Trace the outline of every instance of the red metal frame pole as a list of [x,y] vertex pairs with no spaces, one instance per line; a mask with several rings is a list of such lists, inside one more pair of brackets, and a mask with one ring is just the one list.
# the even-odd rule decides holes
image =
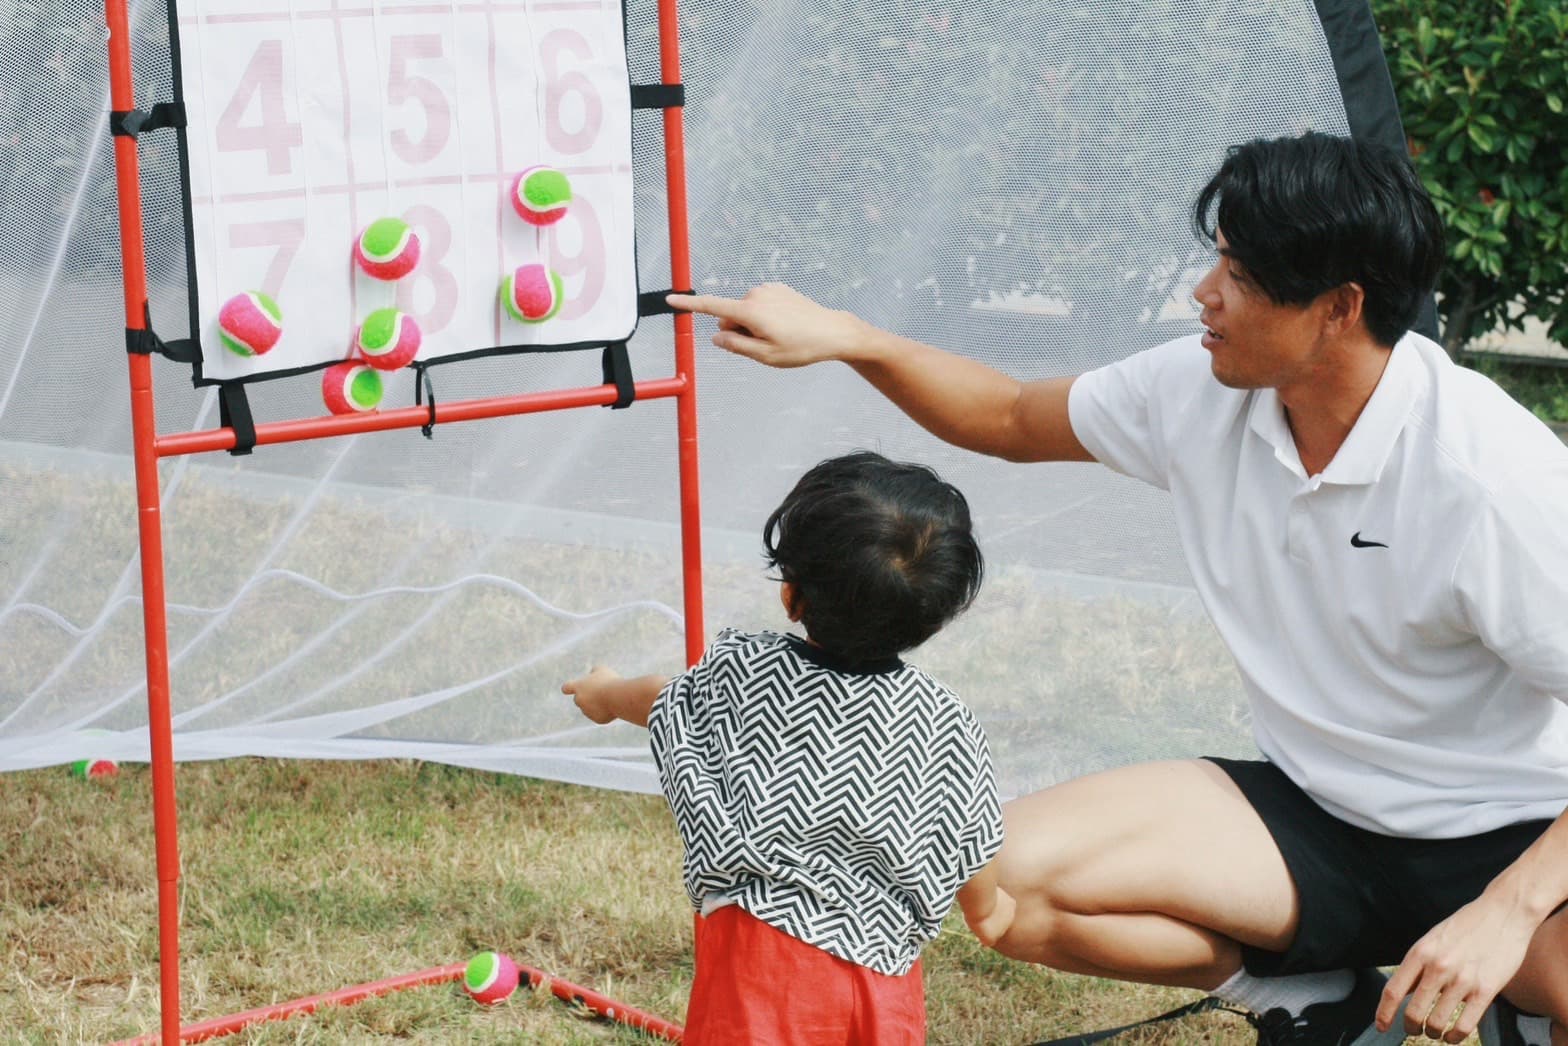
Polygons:
[[[148,713],[158,886],[161,1035],[166,1046],[175,1046],[180,1038],[178,850],[161,521],[161,502],[155,445],[156,429],[150,356],[128,353],[142,582]],[[114,137],[126,327],[129,332],[146,329],[147,299],[137,146],[134,136]],[[111,110],[121,113],[135,109],[129,22],[126,0],[106,0]]]
[[[705,646],[701,575],[700,491],[695,374],[694,324],[692,314],[681,312],[674,316],[676,373],[687,380],[686,390],[677,398],[677,428],[680,487],[684,610],[687,664],[698,662]],[[670,106],[663,111],[672,287],[682,291],[692,290],[688,227],[683,108]],[[664,84],[681,84],[678,20],[676,0],[659,0],[661,77]]]
[[[256,446],[293,442],[333,436],[418,427],[433,422],[439,424],[597,405],[608,406],[617,399],[617,389],[612,385],[593,386],[441,403],[435,410],[420,406],[336,416],[325,416],[259,424],[255,425]],[[156,441],[156,454],[161,457],[230,449],[237,443],[233,428],[220,428],[159,436]],[[689,382],[678,377],[635,382],[637,400],[679,397]]]
[[[149,354],[130,352],[128,357],[139,530],[158,893],[161,1041],[166,1046],[181,1043],[179,972],[179,864],[158,458],[228,448],[236,443],[232,428],[158,438]],[[638,398],[676,397],[686,651],[688,664],[699,660],[704,646],[694,333],[691,314],[675,315],[675,378],[637,383]],[[611,386],[449,403],[431,413],[419,407],[351,417],[306,419],[256,426],[257,443],[287,442],[326,436],[610,403],[616,396]],[[126,331],[145,331],[148,309],[137,146],[135,136],[117,135],[114,140]],[[672,287],[691,290],[682,109],[674,107],[664,110],[665,145]],[[450,978],[457,967],[444,967],[208,1022],[184,1030],[205,1039],[258,1021],[309,1011],[324,1003],[345,1003],[399,988]],[[127,0],[105,0],[111,110],[130,112],[135,107]],[[678,1042],[679,1027],[564,981],[559,994]],[[659,0],[661,71],[665,84],[681,83],[675,0]]]
[[518,969],[531,986],[536,989],[547,983],[552,994],[563,1001],[582,1006],[599,1016],[636,1029],[674,1043],[683,1043],[684,1028],[652,1014],[627,1006],[591,989],[562,980],[536,968],[518,963]]
[[[463,976],[465,964],[458,963],[428,969],[287,1002],[254,1009],[193,1024],[176,1032],[186,1042],[198,1042],[239,1032],[254,1025],[313,1013],[323,1006],[349,1005],[400,990],[458,980]],[[148,1035],[111,1044],[113,1046],[156,1046],[157,1037]]]

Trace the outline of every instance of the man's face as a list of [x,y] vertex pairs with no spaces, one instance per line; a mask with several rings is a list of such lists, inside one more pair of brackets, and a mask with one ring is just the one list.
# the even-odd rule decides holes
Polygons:
[[1194,288],[1193,297],[1202,307],[1200,321],[1205,329],[1201,343],[1211,354],[1211,370],[1219,383],[1236,389],[1281,388],[1312,379],[1322,335],[1319,311],[1311,305],[1298,306],[1275,303],[1248,275],[1237,262],[1226,256],[1227,242],[1222,231],[1216,235],[1219,254],[1212,269]]

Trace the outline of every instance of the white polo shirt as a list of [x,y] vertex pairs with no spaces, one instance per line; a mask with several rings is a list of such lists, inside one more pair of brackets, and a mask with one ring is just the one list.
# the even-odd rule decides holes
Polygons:
[[1251,704],[1257,747],[1332,814],[1369,830],[1417,838],[1452,838],[1534,818],[1556,818],[1568,801],[1568,447],[1489,380],[1455,364],[1429,339],[1410,333],[1398,343],[1377,388],[1342,447],[1322,474],[1306,476],[1275,390],[1235,391],[1217,383],[1198,336],[1179,339],[1078,378],[1069,396],[1074,433],[1099,462],[1171,492],[1180,539],[1197,590],[1237,663]]

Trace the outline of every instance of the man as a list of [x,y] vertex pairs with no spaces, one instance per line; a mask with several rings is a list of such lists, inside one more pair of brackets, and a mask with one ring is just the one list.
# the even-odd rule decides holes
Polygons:
[[758,287],[741,300],[673,295],[671,305],[719,317],[715,345],[779,368],[842,360],[933,434],[959,446],[1016,461],[1097,461],[1170,490],[1182,544],[1197,588],[1241,671],[1263,762],[1193,760],[1124,767],[1065,783],[1008,804],[1001,884],[1018,900],[1015,926],[997,945],[1005,954],[1084,974],[1203,989],[1252,1012],[1265,1042],[1397,1043],[1406,1032],[1457,1043],[1478,1028],[1493,1042],[1568,1046],[1568,625],[1568,449],[1487,380],[1453,365],[1436,344],[1407,330],[1435,283],[1443,251],[1439,217],[1405,158],[1343,138],[1313,134],[1236,146],[1194,206],[1195,226],[1219,248],[1215,266],[1194,289],[1204,331],[1078,377],[1020,383],[979,363],[886,333],[779,286]]

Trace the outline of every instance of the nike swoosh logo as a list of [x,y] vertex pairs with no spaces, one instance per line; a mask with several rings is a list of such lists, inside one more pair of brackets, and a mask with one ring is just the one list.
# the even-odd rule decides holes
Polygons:
[[1365,540],[1362,539],[1359,530],[1350,539],[1351,547],[1360,548],[1378,547],[1385,548],[1389,547],[1385,543]]

